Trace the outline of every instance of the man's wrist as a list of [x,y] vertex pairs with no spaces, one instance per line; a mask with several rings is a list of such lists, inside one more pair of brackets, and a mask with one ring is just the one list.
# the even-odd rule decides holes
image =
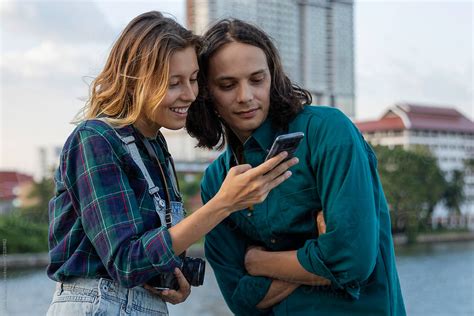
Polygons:
[[253,276],[264,276],[262,271],[265,271],[265,256],[268,252],[258,247],[253,247],[248,250],[245,257],[245,266],[246,268],[248,273]]

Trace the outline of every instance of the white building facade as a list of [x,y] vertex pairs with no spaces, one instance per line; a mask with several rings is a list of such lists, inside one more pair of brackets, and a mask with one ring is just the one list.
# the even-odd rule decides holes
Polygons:
[[[437,159],[439,167],[449,177],[453,170],[466,170],[465,177],[465,185],[464,189],[465,201],[461,208],[461,212],[465,214],[474,214],[474,174],[465,169],[466,160],[474,158],[474,122],[453,108],[445,108],[424,106],[409,104],[398,104],[388,110],[378,121],[361,121],[356,123],[366,140],[374,145],[381,145],[390,147],[401,146],[406,149],[418,145],[426,146]],[[443,205],[438,205],[435,211],[435,215],[444,215],[447,210]]]
[[194,172],[203,172],[210,163],[219,156],[221,152],[213,150],[209,150],[196,147],[198,141],[188,135],[185,129],[173,130],[162,128],[161,130],[167,142],[168,149],[174,160],[177,171]]

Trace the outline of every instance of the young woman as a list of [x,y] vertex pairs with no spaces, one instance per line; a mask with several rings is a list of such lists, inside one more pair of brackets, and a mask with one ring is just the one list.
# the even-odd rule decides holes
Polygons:
[[[206,257],[213,268],[222,293],[230,309],[237,315],[405,315],[395,262],[388,208],[377,173],[375,155],[351,121],[336,108],[309,106],[311,99],[309,93],[293,84],[284,73],[278,53],[268,36],[256,27],[238,20],[222,20],[208,30],[203,39],[205,44],[199,58],[203,83],[203,99],[198,99],[189,109],[187,130],[199,140],[199,145],[210,148],[227,143],[227,151],[209,166],[202,181],[202,197],[204,202],[211,201],[218,193],[225,176],[232,166],[245,162],[255,166],[262,163],[276,136],[286,133],[303,132],[305,136],[296,153],[301,162],[292,168],[293,176],[269,194],[265,202],[232,214],[207,235],[205,245]],[[318,210],[324,210],[326,232],[318,236],[314,218]]]
[[[157,12],[148,12],[137,17],[125,28],[113,47],[103,70],[94,81],[83,120],[67,139],[61,155],[60,164],[55,176],[56,194],[50,202],[50,227],[49,242],[51,263],[48,268],[48,276],[59,283],[47,315],[121,315],[123,311],[136,315],[167,315],[166,301],[175,304],[185,301],[190,292],[190,285],[180,269],[183,265],[182,253],[223,219],[235,211],[263,201],[271,189],[290,177],[288,168],[296,163],[296,159],[282,163],[285,153],[253,169],[248,165],[240,165],[230,170],[219,191],[208,203],[184,219],[180,193],[177,186],[173,164],[160,128],[178,129],[184,127],[188,109],[198,93],[198,67],[196,51],[199,47],[199,39],[174,21]],[[154,287],[170,287],[162,282],[171,274],[177,279],[178,289],[156,291]]]

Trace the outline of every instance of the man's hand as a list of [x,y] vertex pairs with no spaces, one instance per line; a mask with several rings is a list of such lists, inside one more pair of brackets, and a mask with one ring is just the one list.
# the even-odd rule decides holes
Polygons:
[[[257,246],[249,246],[247,250],[244,261],[247,272],[251,275],[255,276],[260,275],[258,271],[259,267],[259,262],[262,258],[263,252],[267,250],[263,247]],[[319,210],[314,218],[316,223],[318,235],[319,236],[326,233],[326,226],[323,214],[323,210]]]
[[251,275],[255,276],[257,272],[258,264],[258,263],[260,259],[260,254],[266,249],[260,246],[251,246],[247,248],[247,249],[244,261],[245,267],[248,273]]
[[319,236],[326,233],[326,225],[323,214],[323,210],[320,211],[319,210],[315,218],[316,223],[318,232],[318,236]]
[[147,284],[144,285],[144,288],[148,290],[155,295],[159,296],[161,298],[166,302],[168,302],[174,305],[184,302],[191,293],[191,289],[190,285],[184,276],[180,269],[176,268],[174,272],[177,279],[179,285],[179,289],[177,291],[172,289],[160,291],[151,286]]

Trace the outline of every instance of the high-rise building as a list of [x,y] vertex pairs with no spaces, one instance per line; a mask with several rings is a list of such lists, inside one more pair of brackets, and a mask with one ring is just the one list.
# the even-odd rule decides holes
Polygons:
[[219,19],[232,17],[237,18],[256,24],[268,33],[274,40],[276,45],[280,52],[285,70],[292,80],[311,92],[315,104],[334,106],[340,108],[347,116],[354,117],[355,113],[354,68],[353,4],[352,0],[227,0],[187,0],[187,19],[188,27],[198,34],[202,34],[212,23]]
[[[285,70],[292,80],[312,93],[314,104],[336,106],[351,118],[355,115],[354,72],[353,0],[187,0],[187,26],[197,34],[201,34],[218,19],[233,17],[258,25],[272,37],[281,55]],[[205,167],[193,162],[208,163],[220,153],[192,147],[197,143],[184,130],[174,131],[164,130],[168,146],[180,170],[197,170]]]

